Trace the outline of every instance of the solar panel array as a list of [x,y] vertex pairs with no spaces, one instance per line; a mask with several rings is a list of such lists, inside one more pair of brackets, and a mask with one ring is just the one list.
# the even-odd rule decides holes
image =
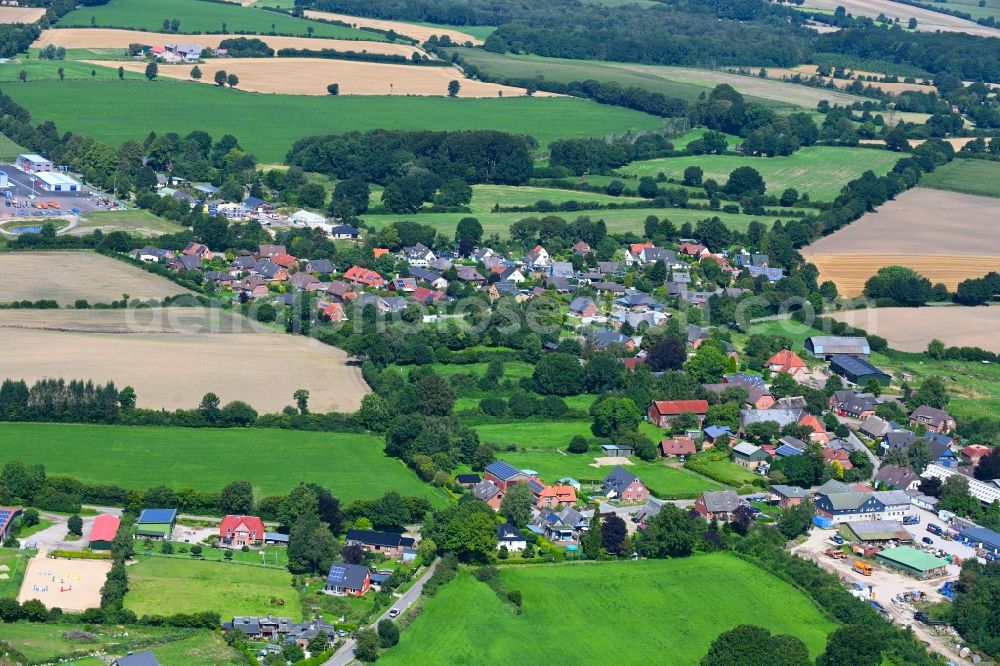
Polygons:
[[11,516],[15,513],[15,509],[5,508],[0,508],[0,528],[3,528],[11,518]]
[[331,569],[328,578],[329,582],[341,582],[345,580],[346,576],[346,567],[338,566],[334,565]]

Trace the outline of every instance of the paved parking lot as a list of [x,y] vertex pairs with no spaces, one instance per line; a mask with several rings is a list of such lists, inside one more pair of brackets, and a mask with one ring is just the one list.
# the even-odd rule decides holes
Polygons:
[[956,540],[946,540],[927,531],[927,525],[931,523],[936,524],[944,530],[947,525],[946,521],[940,520],[934,512],[911,506],[911,513],[919,516],[921,520],[920,524],[904,526],[906,530],[914,537],[914,547],[923,547],[927,545],[922,539],[927,538],[931,539],[933,547],[952,555],[957,555],[962,561],[975,555],[974,549]]
[[[81,192],[67,193],[48,192],[33,184],[31,175],[20,171],[10,164],[0,164],[0,171],[7,173],[9,187],[5,188],[19,202],[15,205],[5,199],[0,202],[0,217],[6,218],[21,217],[56,217],[66,215],[73,208],[78,208],[83,212],[107,210],[111,207],[108,202],[102,202],[98,196],[92,196],[89,188],[84,186]],[[33,202],[55,201],[61,205],[58,210],[34,208]]]

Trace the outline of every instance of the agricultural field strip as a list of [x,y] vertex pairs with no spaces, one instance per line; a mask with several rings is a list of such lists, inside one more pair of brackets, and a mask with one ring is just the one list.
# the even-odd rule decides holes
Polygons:
[[338,21],[357,27],[364,27],[382,30],[393,30],[398,34],[417,39],[422,43],[426,41],[433,35],[442,36],[446,35],[454,42],[463,44],[469,42],[475,45],[480,45],[484,42],[475,36],[462,32],[457,29],[430,27],[406,22],[375,19],[323,11],[307,10],[303,13],[306,18]]
[[891,348],[909,352],[925,352],[929,342],[934,339],[946,340],[949,346],[962,346],[977,347],[1000,353],[1000,336],[996,335],[1000,327],[1000,306],[984,307],[955,307],[899,308],[877,308],[845,311],[830,314],[832,318],[886,339]]
[[16,7],[4,6],[0,8],[0,24],[31,24],[43,17],[46,11],[45,7]]
[[1000,30],[979,25],[974,22],[933,11],[929,9],[907,5],[889,0],[806,0],[804,7],[834,10],[841,5],[850,15],[876,18],[881,14],[906,25],[911,17],[917,19],[917,31],[939,32],[958,32],[987,37],[1000,37]]

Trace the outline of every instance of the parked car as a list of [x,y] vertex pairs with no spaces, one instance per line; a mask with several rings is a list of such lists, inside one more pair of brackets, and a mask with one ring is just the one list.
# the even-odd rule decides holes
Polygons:
[[926,536],[922,538],[922,542],[926,544],[932,545],[933,544],[933,540],[929,537]]
[[400,614],[400,610],[396,608],[394,608],[389,611],[388,616],[390,618],[395,618]]
[[936,524],[930,523],[926,527],[926,531],[936,535],[942,535],[942,528]]

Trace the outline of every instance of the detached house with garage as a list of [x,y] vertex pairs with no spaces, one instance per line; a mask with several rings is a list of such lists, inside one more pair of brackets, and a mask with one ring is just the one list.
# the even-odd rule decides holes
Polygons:
[[336,595],[361,597],[367,592],[371,585],[371,576],[369,568],[366,566],[335,562],[331,566],[324,588],[324,593]]
[[416,554],[414,550],[415,539],[398,534],[369,530],[352,530],[347,531],[345,542],[348,545],[360,545],[368,552],[379,552],[390,558],[403,561],[412,560]]

